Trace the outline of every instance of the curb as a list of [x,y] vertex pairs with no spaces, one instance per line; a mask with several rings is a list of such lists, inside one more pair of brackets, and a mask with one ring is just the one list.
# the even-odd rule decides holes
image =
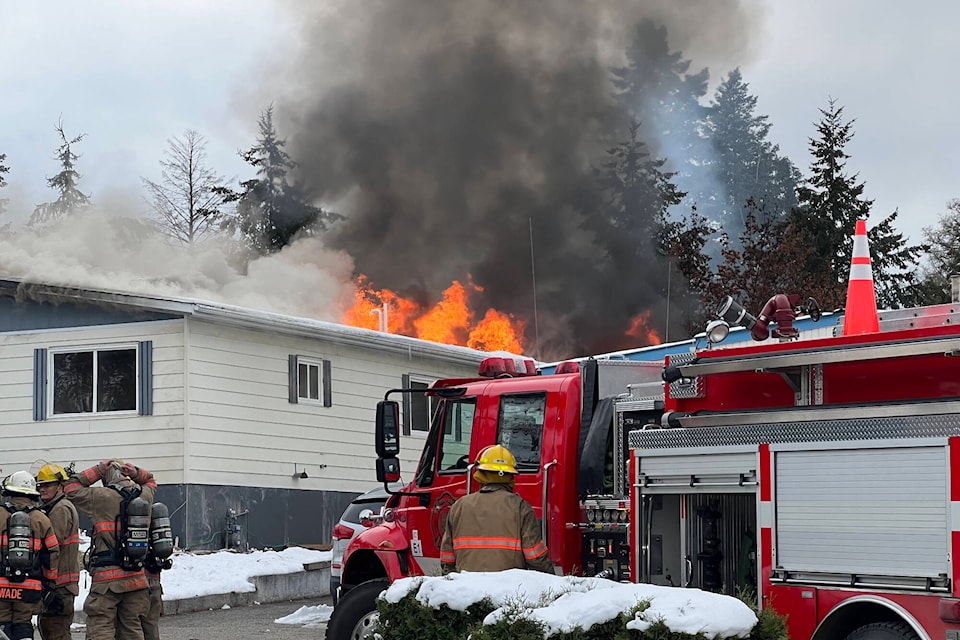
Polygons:
[[[221,594],[214,594],[174,600],[164,600],[164,615],[174,615],[223,608],[226,604],[229,608],[325,596],[330,594],[330,561],[304,564],[304,570],[292,573],[254,576],[249,579],[256,589],[249,592],[233,592]],[[74,624],[85,624],[86,616],[82,610],[74,612]]]

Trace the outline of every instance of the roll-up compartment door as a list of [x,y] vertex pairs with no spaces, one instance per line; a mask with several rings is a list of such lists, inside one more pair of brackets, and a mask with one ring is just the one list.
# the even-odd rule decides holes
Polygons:
[[747,450],[680,454],[655,451],[638,451],[638,480],[641,492],[648,494],[712,493],[751,492],[756,491],[757,473],[757,454],[755,450]]
[[891,447],[774,451],[776,542],[775,565],[783,570],[918,577],[934,577],[948,571],[946,446]]

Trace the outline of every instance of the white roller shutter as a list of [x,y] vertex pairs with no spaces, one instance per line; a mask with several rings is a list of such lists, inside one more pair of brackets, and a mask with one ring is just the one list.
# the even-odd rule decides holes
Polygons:
[[775,452],[776,566],[786,570],[916,577],[934,577],[949,571],[948,552],[946,446],[923,446],[821,450],[817,451],[779,451]]
[[643,493],[701,493],[718,492],[723,493],[754,492],[756,488],[757,453],[755,449],[740,450],[719,450],[703,454],[675,453],[667,451],[645,451],[639,458],[639,479]]

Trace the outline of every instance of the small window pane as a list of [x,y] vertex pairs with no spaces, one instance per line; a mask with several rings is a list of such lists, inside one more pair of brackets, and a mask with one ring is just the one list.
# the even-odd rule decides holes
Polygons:
[[309,372],[308,371],[308,365],[305,363],[298,363],[298,397],[303,398],[308,398],[307,392]]
[[53,414],[59,414],[93,412],[93,351],[53,354]]
[[309,399],[319,400],[319,392],[320,370],[318,365],[310,365],[310,376]]
[[106,350],[97,352],[97,411],[103,412],[136,410],[137,395],[136,376],[136,349],[125,349],[123,350]]
[[310,400],[320,400],[321,376],[321,372],[320,365],[308,362],[300,362],[298,365],[298,397]]
[[519,471],[537,471],[540,465],[542,436],[545,416],[546,394],[529,394],[531,395],[502,396],[498,424],[498,442],[509,449],[516,459]]

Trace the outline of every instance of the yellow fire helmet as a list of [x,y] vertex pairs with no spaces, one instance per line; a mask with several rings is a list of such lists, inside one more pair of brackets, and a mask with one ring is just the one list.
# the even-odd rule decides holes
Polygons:
[[65,470],[62,466],[56,464],[48,463],[43,466],[37,474],[36,479],[37,484],[43,484],[57,482],[61,482],[67,480],[67,474]]
[[486,447],[481,451],[477,459],[478,469],[486,471],[498,472],[499,473],[517,474],[515,456],[505,447],[499,444]]

